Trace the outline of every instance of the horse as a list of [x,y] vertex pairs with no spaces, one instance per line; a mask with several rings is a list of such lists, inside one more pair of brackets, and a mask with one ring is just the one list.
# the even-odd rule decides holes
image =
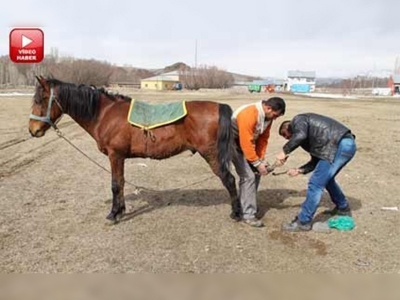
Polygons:
[[36,76],[38,83],[35,88],[29,124],[29,131],[32,137],[38,138],[44,136],[49,127],[58,131],[57,123],[63,115],[67,114],[78,124],[96,141],[99,151],[108,156],[111,167],[111,180],[112,202],[111,210],[106,218],[111,221],[117,222],[125,215],[124,182],[124,167],[125,159],[134,157],[157,159],[165,159],[178,154],[186,150],[200,154],[210,166],[212,171],[219,177],[223,185],[228,191],[231,202],[231,218],[240,219],[240,202],[237,193],[235,179],[230,170],[230,166],[235,149],[231,126],[232,109],[229,105],[210,101],[186,101],[186,116],[172,123],[151,129],[151,138],[146,137],[149,132],[129,123],[127,119],[131,98],[120,94],[113,94],[102,88],[63,82],[57,79]]

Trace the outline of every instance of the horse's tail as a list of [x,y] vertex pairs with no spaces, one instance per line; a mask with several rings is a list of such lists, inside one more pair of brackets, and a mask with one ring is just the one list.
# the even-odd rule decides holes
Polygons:
[[231,118],[233,113],[231,107],[226,104],[219,104],[219,119],[218,140],[217,144],[218,154],[218,159],[220,176],[223,181],[227,180],[228,176],[230,173],[230,165],[232,161],[235,149],[234,144],[231,125]]

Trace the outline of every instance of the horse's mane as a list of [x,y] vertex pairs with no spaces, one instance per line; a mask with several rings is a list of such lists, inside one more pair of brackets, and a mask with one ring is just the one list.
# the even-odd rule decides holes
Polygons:
[[[57,79],[48,79],[47,81],[49,85],[58,88],[57,99],[65,111],[65,112],[72,116],[87,119],[93,119],[97,114],[99,105],[99,100],[103,96],[113,101],[121,100],[129,102],[132,101],[130,97],[124,95],[111,93],[103,88],[98,88],[92,85],[75,85],[77,84],[63,82]],[[37,99],[37,95],[35,95],[35,99]]]

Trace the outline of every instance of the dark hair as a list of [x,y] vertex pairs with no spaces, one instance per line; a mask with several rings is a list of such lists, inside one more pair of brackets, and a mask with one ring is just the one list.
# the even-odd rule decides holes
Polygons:
[[291,124],[290,126],[291,121],[290,120],[286,120],[282,122],[278,130],[279,135],[281,135],[281,131],[284,129],[288,130],[291,134],[292,133],[291,128]]
[[262,103],[271,107],[273,111],[280,111],[282,116],[283,114],[284,116],[286,106],[285,102],[282,98],[278,97],[272,97],[267,100],[262,100]]

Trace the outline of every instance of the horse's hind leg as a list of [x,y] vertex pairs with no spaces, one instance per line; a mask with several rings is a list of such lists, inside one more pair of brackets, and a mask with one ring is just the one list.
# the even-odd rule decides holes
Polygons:
[[202,157],[207,161],[210,166],[212,170],[220,179],[222,183],[229,193],[231,201],[231,206],[232,210],[230,216],[233,220],[241,220],[241,207],[236,187],[235,177],[228,171],[224,172],[224,174],[221,174],[217,156],[216,154],[203,153],[199,152]]
[[230,216],[233,219],[237,221],[241,220],[242,216],[242,212],[241,205],[238,195],[236,187],[235,177],[229,172],[223,176],[219,176],[223,184],[227,189],[229,193],[231,200],[231,206],[232,210]]
[[112,182],[111,182],[113,198],[112,201],[112,205],[111,212],[108,214],[107,219],[113,221],[117,221],[122,217],[125,212],[124,186],[124,166],[125,158],[121,158],[114,154],[110,154],[109,157],[111,166],[112,176]]

